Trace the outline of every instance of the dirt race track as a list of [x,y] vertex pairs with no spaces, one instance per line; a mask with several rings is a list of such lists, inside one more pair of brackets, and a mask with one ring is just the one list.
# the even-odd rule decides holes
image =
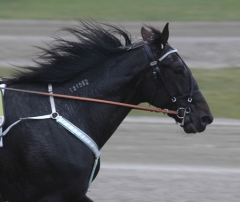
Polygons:
[[180,126],[175,124],[172,119],[152,118],[127,118],[103,149],[102,154],[102,163],[100,172],[95,182],[93,182],[92,191],[88,195],[97,201],[111,201],[122,202],[126,201],[143,202],[161,201],[162,202],[239,202],[240,198],[240,121],[217,119],[204,133],[191,135],[185,134]]
[[[185,134],[182,129],[169,118],[148,118],[127,118],[102,150],[102,161],[100,173],[92,185],[89,197],[98,202],[124,202],[128,201],[137,202],[236,202],[240,202],[240,121],[233,120],[217,119],[207,129],[204,133],[191,135]],[[172,22],[170,26],[170,43],[179,50],[180,54],[191,68],[200,67],[207,68],[240,67],[240,22],[211,23],[195,22],[182,23]],[[49,43],[56,30],[62,27],[76,25],[76,22],[62,21],[22,21],[0,20],[0,66],[11,67],[11,64],[20,65],[31,64],[31,59],[36,57],[37,50],[32,46],[44,46],[44,42]],[[122,24],[135,38],[139,37],[141,23],[124,22],[117,24]],[[163,22],[149,23],[163,28]]]

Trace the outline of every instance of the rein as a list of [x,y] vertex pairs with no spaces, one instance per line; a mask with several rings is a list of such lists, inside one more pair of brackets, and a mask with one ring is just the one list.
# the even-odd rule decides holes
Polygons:
[[178,111],[171,110],[158,108],[154,108],[141,106],[130,104],[118,102],[105,100],[90,98],[75,96],[66,95],[62,94],[58,94],[42,92],[37,91],[25,90],[12,88],[4,87],[0,87],[0,89],[8,90],[13,91],[25,93],[35,94],[45,96],[51,96],[55,97],[68,99],[85,101],[101,103],[115,105],[126,107],[139,110],[147,111],[159,113],[169,114],[173,114],[178,115]]

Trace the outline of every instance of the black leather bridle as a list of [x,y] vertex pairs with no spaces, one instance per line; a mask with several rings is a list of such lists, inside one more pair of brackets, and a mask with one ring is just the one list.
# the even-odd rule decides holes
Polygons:
[[[166,45],[171,48],[170,49],[167,53],[165,53],[162,57],[157,60],[155,59],[151,46],[150,46],[147,44],[145,44],[144,47],[146,54],[150,62],[150,66],[152,67],[152,71],[154,79],[156,84],[155,87],[150,103],[153,101],[157,87],[157,79],[160,78],[168,92],[171,98],[171,102],[172,101],[170,108],[173,104],[177,107],[178,114],[177,117],[182,120],[181,126],[184,126],[184,120],[185,116],[191,112],[190,103],[191,105],[193,94],[199,92],[199,90],[194,91],[194,87],[195,87],[197,83],[194,80],[191,75],[191,73],[188,69],[189,73],[190,79],[190,88],[191,86],[190,92],[181,96],[177,97],[175,96],[169,88],[161,72],[161,70],[158,66],[159,62],[160,62],[169,55],[173,53],[177,54],[177,50],[172,48],[167,44]],[[178,100],[185,98],[187,97],[187,106],[185,107],[181,107],[179,104]],[[186,65],[179,55],[178,56],[184,64],[185,65]]]

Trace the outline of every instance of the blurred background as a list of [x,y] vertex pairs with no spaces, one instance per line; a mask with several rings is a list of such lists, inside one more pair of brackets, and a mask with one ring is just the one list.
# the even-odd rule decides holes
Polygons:
[[92,188],[92,192],[88,195],[97,201],[158,201],[197,202],[201,201],[236,202],[240,200],[240,89],[240,0],[234,0],[111,0],[0,0],[0,76],[9,76],[14,69],[14,65],[21,66],[29,64],[33,64],[32,59],[36,59],[39,52],[35,46],[44,47],[52,41],[53,36],[66,36],[59,29],[78,25],[77,19],[91,19],[108,22],[122,26],[131,33],[133,38],[139,39],[141,26],[145,24],[150,24],[161,30],[166,22],[170,22],[170,36],[169,43],[180,52],[179,53],[190,68],[198,83],[200,88],[208,103],[215,118],[214,122],[204,133],[197,135],[186,135],[171,119],[161,115],[147,112],[132,111],[110,140],[103,150],[102,160],[102,169]]
[[239,12],[240,4],[237,0],[214,0],[210,1],[204,0],[167,0],[150,0],[146,1],[140,0],[123,0],[119,1],[109,0],[93,1],[95,0],[24,0],[0,0],[0,56],[1,76],[9,72],[2,68],[28,64],[36,57],[39,51],[33,46],[44,46],[51,41],[53,36],[60,35],[63,33],[57,31],[63,27],[77,25],[77,18],[92,19],[99,21],[106,21],[121,25],[135,37],[140,37],[140,29],[143,24],[151,24],[161,30],[166,22],[170,22],[170,37],[169,41],[172,46],[178,49],[180,54],[191,69],[210,105],[213,113],[215,117],[219,117],[240,119],[239,108],[240,110],[240,93],[237,86],[240,86],[240,81],[237,76],[240,75],[240,35],[240,16]]

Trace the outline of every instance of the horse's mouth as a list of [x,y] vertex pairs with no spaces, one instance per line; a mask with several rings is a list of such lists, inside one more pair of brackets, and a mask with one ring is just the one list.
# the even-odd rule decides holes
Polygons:
[[189,118],[191,117],[186,116],[184,120],[184,123],[182,123],[182,119],[176,119],[175,118],[176,122],[183,124],[183,125],[180,126],[184,129],[184,131],[187,133],[198,133],[202,132],[206,129],[206,125],[200,125],[202,124],[196,125],[196,123],[192,122],[193,121]]
[[186,133],[196,133],[201,131],[198,131],[196,127],[195,127],[193,123],[188,123],[190,124],[184,124],[183,128]]
[[195,123],[190,120],[191,119],[186,117],[185,120],[184,125],[182,126],[185,132],[188,133],[195,133],[199,132],[198,133],[202,132],[206,129],[206,125],[198,123],[199,122]]
[[199,116],[197,116],[197,117],[191,114],[186,114],[183,119],[178,117],[179,116],[172,115],[168,115],[173,118],[174,118],[177,123],[180,123],[181,127],[183,127],[184,131],[187,133],[198,133],[202,132],[206,129],[207,125],[211,124],[213,121],[213,117],[211,114],[207,114]]

